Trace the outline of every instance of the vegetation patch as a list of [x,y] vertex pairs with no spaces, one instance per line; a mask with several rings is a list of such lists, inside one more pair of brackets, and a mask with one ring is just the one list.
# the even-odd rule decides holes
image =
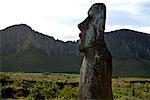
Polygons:
[[[75,74],[57,73],[47,73],[49,72],[41,73],[20,73],[22,72],[14,73],[10,72],[6,73],[0,72],[0,83],[1,99],[20,99],[33,100],[38,99],[42,100],[46,99],[55,100],[77,100],[78,98],[79,89],[78,86],[79,78],[79,74]],[[124,99],[131,100],[149,100],[150,98],[150,78],[127,78],[115,77],[117,78],[112,78],[112,87],[114,100],[126,100]]]

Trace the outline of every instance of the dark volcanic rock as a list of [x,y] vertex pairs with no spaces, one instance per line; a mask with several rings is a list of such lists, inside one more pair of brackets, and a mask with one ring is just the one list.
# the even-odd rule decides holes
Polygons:
[[32,34],[33,33],[30,27],[27,26],[23,24],[21,25],[16,25],[12,26],[0,31],[1,37],[1,53],[17,53],[21,51],[26,49],[30,43],[31,42]]
[[76,55],[76,56],[80,55],[78,49],[78,44],[75,42],[65,42],[58,40],[56,40],[52,37],[36,32],[33,30],[28,26],[24,24],[20,24],[22,25],[16,25],[12,26],[0,31],[1,39],[1,49],[0,53],[2,54],[2,53],[6,54],[13,53],[18,53],[25,50],[29,48],[30,45],[34,46],[34,47],[42,50],[48,54],[49,55]]
[[130,30],[126,29],[121,29],[123,30],[112,31],[114,32],[108,32],[105,36],[106,42],[110,51],[112,52],[112,56],[114,57],[121,58],[119,57],[124,58],[138,58],[150,60],[150,35],[148,34],[143,33]]

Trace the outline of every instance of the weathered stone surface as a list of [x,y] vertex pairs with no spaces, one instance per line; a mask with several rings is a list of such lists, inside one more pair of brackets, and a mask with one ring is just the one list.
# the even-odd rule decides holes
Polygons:
[[104,4],[102,3],[97,3],[93,5],[92,6],[88,12],[88,17],[82,22],[78,25],[78,26],[81,32],[79,36],[80,36],[80,48],[79,48],[81,52],[84,52],[84,57],[80,71],[80,75],[79,94],[79,99],[82,100],[98,100],[102,99],[102,100],[106,99],[110,99],[111,100],[113,98],[112,93],[111,81],[112,73],[112,60],[111,55],[107,48],[104,38],[105,23],[106,15],[106,8]]
[[110,32],[108,32],[105,34],[105,38],[107,46],[113,57],[118,58],[129,58],[127,59],[133,58],[137,58],[150,60],[150,34],[147,34],[131,30],[127,29],[123,29],[119,30]]
[[7,53],[5,54],[10,53],[15,53],[19,52],[28,48],[28,46],[30,43],[32,36],[32,31],[30,27],[23,25],[18,26],[20,27],[15,26],[9,27],[4,30],[0,31],[1,37],[1,53]]

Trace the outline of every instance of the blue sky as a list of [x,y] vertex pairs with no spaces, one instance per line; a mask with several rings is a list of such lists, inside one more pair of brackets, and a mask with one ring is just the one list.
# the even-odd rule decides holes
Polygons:
[[84,20],[87,16],[87,12],[90,7],[93,3],[102,2],[106,4],[107,9],[106,30],[104,31],[111,31],[124,28],[129,29],[131,29],[143,32],[150,33],[150,1],[148,0],[95,0],[0,0],[0,10],[1,14],[0,19],[0,29],[3,29],[9,26],[16,24],[22,24],[20,23],[26,24],[30,26],[35,30],[47,35],[52,36],[56,39],[65,40],[63,41],[71,40],[75,40],[79,39],[78,35],[80,32],[77,27],[78,24]]

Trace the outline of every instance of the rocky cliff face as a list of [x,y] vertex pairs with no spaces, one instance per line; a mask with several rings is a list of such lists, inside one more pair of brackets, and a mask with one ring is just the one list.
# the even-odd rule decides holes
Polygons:
[[[69,41],[70,42],[65,42],[58,40],[56,40],[52,37],[36,32],[33,30],[28,26],[24,24],[20,24],[22,25],[16,25],[12,26],[0,31],[1,40],[0,53],[6,53],[4,54],[11,53],[18,53],[25,50],[29,48],[30,45],[34,46],[34,47],[42,50],[48,54],[49,55],[70,55],[78,56],[82,55],[79,53],[78,40],[77,42],[73,42]],[[143,59],[150,60],[150,35],[148,34],[138,32],[126,29],[121,29],[123,30],[112,31],[114,32],[109,32],[105,34],[105,40],[108,48],[111,52],[113,57],[120,58],[125,58],[129,59],[134,58],[138,58]]]
[[33,45],[35,47],[44,51],[49,55],[65,55],[63,56],[67,55],[74,56],[78,56],[79,54],[78,48],[78,44],[75,42],[70,42],[72,41],[68,42],[64,42],[59,40],[56,40],[52,37],[47,36],[39,33],[33,33],[32,36],[32,40],[31,45]]
[[[79,41],[75,42],[65,42],[58,40],[56,40],[52,37],[45,35],[44,35],[33,30],[28,26],[24,24],[20,24],[22,25],[17,25],[11,26],[3,30],[0,30],[0,46],[1,62],[0,67],[8,66],[6,65],[10,62],[10,66],[28,66],[29,63],[31,67],[34,63],[35,66],[37,66],[39,62],[41,65],[45,64],[45,66],[56,65],[59,63],[59,65],[64,66],[68,65],[69,66],[73,66],[69,63],[74,63],[76,71],[77,70],[79,70],[79,66],[80,68],[82,54],[80,54],[78,44]],[[114,73],[118,74],[117,70],[122,70],[123,72],[125,67],[130,70],[133,69],[138,69],[142,68],[147,70],[148,67],[150,72],[150,34],[143,33],[130,30],[126,29],[121,29],[123,30],[119,30],[111,32],[107,32],[105,35],[105,40],[108,48],[112,55],[113,59],[113,65]],[[19,65],[15,65],[17,64],[22,61]],[[45,56],[42,56],[44,52]],[[141,66],[146,66],[144,68]],[[59,59],[59,62],[56,60]],[[74,68],[70,68],[71,70]],[[31,57],[34,56],[33,58]],[[149,74],[150,77],[150,73]]]
[[0,31],[1,39],[0,37],[1,41],[1,53],[6,53],[4,54],[11,53],[17,53],[28,48],[29,43],[30,44],[32,36],[32,32],[31,28],[25,25],[14,25],[16,26],[12,26]]
[[22,24],[20,25],[16,25],[12,26],[0,31],[1,39],[1,50],[0,52],[5,54],[14,53],[18,53],[23,51],[29,48],[31,45],[38,49],[42,50],[48,54],[49,55],[74,55],[78,56],[79,54],[78,48],[78,44],[75,42],[70,42],[72,41],[67,42],[59,41],[61,40],[56,40],[52,37],[47,36],[40,33],[36,32],[29,27],[29,26]]
[[150,35],[148,34],[138,32],[126,29],[121,29],[123,30],[119,30],[111,32],[106,33],[105,38],[107,45],[112,54],[113,57],[122,58],[126,58],[130,59],[132,58],[136,59],[134,58],[139,58],[143,59],[150,60]]

